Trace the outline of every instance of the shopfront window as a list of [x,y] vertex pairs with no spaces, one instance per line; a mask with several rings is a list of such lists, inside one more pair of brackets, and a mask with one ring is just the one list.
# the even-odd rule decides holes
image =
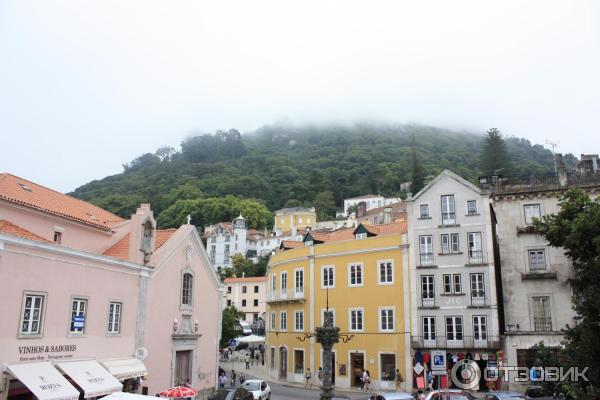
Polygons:
[[393,381],[395,377],[396,365],[396,359],[395,354],[380,354],[380,361],[381,381]]

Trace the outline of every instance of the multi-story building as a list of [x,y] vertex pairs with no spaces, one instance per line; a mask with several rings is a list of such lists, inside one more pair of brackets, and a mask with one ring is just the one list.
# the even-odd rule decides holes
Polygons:
[[266,286],[266,277],[243,277],[239,278],[226,278],[224,282],[225,288],[225,303],[227,307],[233,306],[242,314],[241,318],[246,321],[251,322],[259,321],[259,319],[264,319],[266,308],[265,298]]
[[293,232],[293,234],[302,229],[310,228],[313,229],[316,227],[317,219],[315,209],[314,207],[310,208],[300,207],[293,207],[291,208],[286,208],[278,210],[275,213],[274,225],[273,230],[277,236],[287,231]]
[[369,194],[362,196],[344,199],[344,206],[343,213],[338,214],[346,216],[350,207],[356,206],[360,203],[365,203],[367,211],[373,209],[387,206],[392,204],[401,202],[401,199],[396,197],[392,198],[386,198],[380,195]]
[[488,193],[448,170],[444,170],[420,191],[406,201],[408,217],[408,239],[410,246],[410,259],[412,306],[412,345],[419,359],[430,359],[430,356],[420,357],[434,350],[446,350],[448,359],[454,362],[468,355],[479,363],[482,369],[496,359],[496,351],[500,349],[497,297],[492,228]]
[[249,244],[252,244],[253,240],[248,240],[248,231],[246,222],[242,215],[240,215],[230,223],[223,222],[207,228],[205,233],[207,249],[211,263],[218,272],[223,268],[231,267],[231,258],[233,255],[240,254],[246,257],[249,249]]
[[[0,337],[0,399],[78,399],[80,394],[63,375],[81,386],[83,398],[94,397],[121,390],[155,394],[168,387],[188,382],[196,388],[209,390],[217,385],[217,341],[220,337],[222,293],[219,279],[211,267],[196,228],[188,224],[175,229],[158,230],[150,206],[143,203],[130,219],[124,219],[98,207],[10,174],[0,174],[0,313],[2,320]],[[106,387],[103,382],[115,381],[106,371],[122,383]]]
[[316,371],[323,365],[321,346],[315,342],[314,329],[323,324],[327,308],[332,312],[333,324],[339,327],[344,339],[334,346],[332,363],[334,385],[340,387],[354,387],[360,384],[361,367],[369,370],[375,389],[393,389],[396,368],[400,371],[408,391],[411,387],[410,371],[412,367],[410,356],[410,307],[406,237],[406,222],[372,226],[368,224],[329,233],[307,232],[302,242],[282,241],[282,249],[271,257],[267,272],[266,367],[269,375],[283,381],[302,382],[306,369],[311,368],[314,383],[318,383]]
[[[533,219],[560,212],[559,196],[570,188],[579,187],[597,195],[600,185],[600,176],[593,179],[572,176],[568,178],[563,168],[559,168],[560,180],[556,177],[543,180],[531,180],[523,183],[501,184],[495,188],[492,198],[493,211],[497,222],[497,250],[502,280],[503,314],[501,314],[501,327],[504,337],[504,352],[508,366],[534,366],[536,352],[531,347],[543,341],[547,347],[558,347],[563,339],[562,328],[576,323],[571,301],[572,290],[568,282],[573,272],[571,261],[564,253],[564,249],[551,247],[535,229],[533,225]],[[510,389],[523,389],[523,385],[511,380]]]

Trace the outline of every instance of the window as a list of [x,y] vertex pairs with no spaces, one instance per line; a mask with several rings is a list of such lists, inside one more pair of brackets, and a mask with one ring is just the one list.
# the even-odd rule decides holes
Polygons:
[[232,288],[233,287],[229,286],[227,287],[227,291],[229,294],[232,293]]
[[72,303],[71,312],[70,329],[70,333],[80,334],[84,333],[85,327],[85,321],[87,306],[87,300],[83,299],[73,299]]
[[259,293],[259,287],[260,286],[256,285],[254,287],[254,293]]
[[427,204],[422,204],[419,206],[420,214],[419,218],[423,219],[427,219],[430,218],[429,207],[429,205]]
[[433,253],[432,236],[428,235],[429,236],[419,236],[419,241],[420,263],[421,266],[428,266],[433,265]]
[[281,293],[284,294],[287,292],[287,272],[282,272],[281,275]]
[[62,239],[62,232],[56,231],[54,233],[54,237],[53,239],[54,243],[59,244],[60,246]]
[[285,331],[287,330],[287,312],[281,312],[280,315],[280,330]]
[[107,332],[110,334],[116,334],[120,333],[121,318],[122,308],[122,303],[118,302],[110,302],[109,305],[108,321],[108,325]]
[[471,286],[471,295],[472,299],[482,300],[485,298],[484,279],[484,273],[474,273],[470,274]]
[[236,232],[235,237],[235,241],[238,241],[238,235]]
[[433,300],[435,296],[434,281],[434,276],[432,275],[423,275],[425,276],[421,276],[422,286],[422,299],[427,300]]
[[40,335],[42,332],[42,327],[45,297],[44,295],[25,294],[21,323],[20,333],[23,335]]
[[394,277],[393,274],[393,261],[378,261],[379,268],[378,281],[379,284],[393,284]]
[[227,235],[225,237],[225,242],[230,242],[230,237],[231,236]]
[[443,274],[444,292],[446,294],[451,294],[453,293],[458,294],[462,293],[461,280],[461,274]]
[[216,238],[217,237],[213,236],[211,238],[211,243],[216,243]]
[[232,303],[232,302],[229,298],[227,301],[227,307],[231,307]]
[[270,326],[271,330],[275,330],[276,328],[276,315],[273,311],[270,315]]
[[276,291],[276,275],[272,275],[271,284],[271,291],[274,292]]
[[183,276],[182,285],[181,300],[181,304],[187,306],[192,306],[193,284],[193,275],[190,273],[184,273]]
[[335,268],[334,266],[325,266],[327,267],[322,267],[322,285],[321,283],[322,288],[333,288],[335,284],[334,276]]
[[242,286],[242,293],[247,293],[247,286],[243,285],[245,286]]
[[248,300],[244,299],[242,301],[242,307],[246,307],[247,301]]
[[528,225],[532,225],[533,221],[533,218],[541,219],[541,213],[540,204],[530,204],[528,205],[524,205],[524,210],[525,224]]
[[294,372],[297,374],[303,374],[304,370],[304,350],[294,350]]
[[427,316],[423,318],[423,338],[425,341],[436,340],[436,336],[435,317]]
[[467,214],[470,215],[476,215],[477,213],[477,204],[475,200],[471,200],[467,201]]
[[460,249],[459,242],[459,234],[457,233],[453,233],[455,234],[450,234],[450,251],[453,253],[459,253]]
[[335,326],[335,309],[330,308],[328,311],[324,309],[321,309],[321,321],[322,325],[326,325],[324,324],[329,321],[331,325],[331,326]]
[[550,298],[546,296],[542,297],[532,297],[532,305],[534,326],[534,330],[543,332],[552,331],[552,323],[550,303]]
[[483,262],[483,256],[481,240],[481,232],[471,232],[467,234],[468,250],[468,257],[470,263],[479,263]]
[[258,299],[254,299],[253,301],[253,305],[254,307],[258,307]]
[[304,329],[304,316],[303,311],[296,311],[295,314],[295,330],[298,331],[303,331]]
[[296,269],[295,272],[295,292],[299,294],[304,292],[304,270],[302,269]]
[[395,354],[380,354],[380,362],[381,380],[386,381],[393,381],[395,378],[396,372],[395,374],[396,368],[396,359]]
[[538,249],[536,250],[529,250],[528,252],[529,266],[531,271],[540,270],[545,270],[546,268],[545,257],[545,253],[543,249]]
[[381,308],[379,311],[379,323],[380,331],[390,332],[394,330],[394,308]]
[[452,317],[446,317],[446,340],[463,340],[463,332],[462,317],[458,316]]
[[363,265],[359,263],[355,264],[349,264],[348,269],[349,267],[349,286],[352,287],[356,287],[363,286]]
[[456,224],[455,205],[455,200],[454,195],[445,195],[441,197],[442,221],[442,225],[449,225]]
[[363,329],[363,310],[361,309],[350,309],[350,331],[362,331]]
[[452,234],[441,234],[442,254],[459,253],[459,235],[457,232]]
[[487,320],[486,316],[473,316],[473,328],[474,340],[487,340]]
[[357,233],[355,236],[356,239],[366,239],[367,237],[367,233]]

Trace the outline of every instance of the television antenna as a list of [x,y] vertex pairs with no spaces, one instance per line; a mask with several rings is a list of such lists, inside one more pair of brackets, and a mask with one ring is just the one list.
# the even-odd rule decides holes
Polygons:
[[553,156],[554,164],[555,174],[557,174],[557,168],[556,149],[559,147],[560,143],[557,139],[556,143],[550,140],[546,140],[546,144],[550,146],[552,150],[551,149]]

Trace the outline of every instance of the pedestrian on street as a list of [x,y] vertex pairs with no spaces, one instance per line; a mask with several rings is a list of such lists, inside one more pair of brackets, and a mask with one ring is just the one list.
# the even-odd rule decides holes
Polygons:
[[395,381],[396,391],[400,391],[400,386],[403,381],[402,377],[400,373],[399,369],[396,369],[395,376]]
[[324,379],[324,373],[322,367],[319,367],[318,373],[317,375],[320,382],[322,385],[322,383]]
[[236,380],[237,378],[236,374],[234,370],[232,370],[231,373],[231,379],[230,381],[231,387],[235,387]]
[[225,386],[227,379],[226,374],[223,372],[219,377],[219,388],[223,389]]
[[364,390],[365,386],[365,378],[366,370],[363,368],[361,368],[360,383],[360,388],[359,388],[361,391]]
[[363,375],[363,383],[365,391],[369,391],[370,389],[370,374],[368,370],[365,370],[364,374]]
[[259,353],[257,352],[255,354],[256,364],[258,367],[259,361]]
[[312,384],[311,379],[312,375],[311,374],[310,368],[307,368],[305,374],[305,388],[308,387],[312,388]]
[[241,371],[239,379],[240,385],[244,383],[246,379],[244,373],[242,372]]
[[250,359],[250,354],[247,352],[245,355],[245,366],[246,370],[248,370],[250,365],[251,357]]

